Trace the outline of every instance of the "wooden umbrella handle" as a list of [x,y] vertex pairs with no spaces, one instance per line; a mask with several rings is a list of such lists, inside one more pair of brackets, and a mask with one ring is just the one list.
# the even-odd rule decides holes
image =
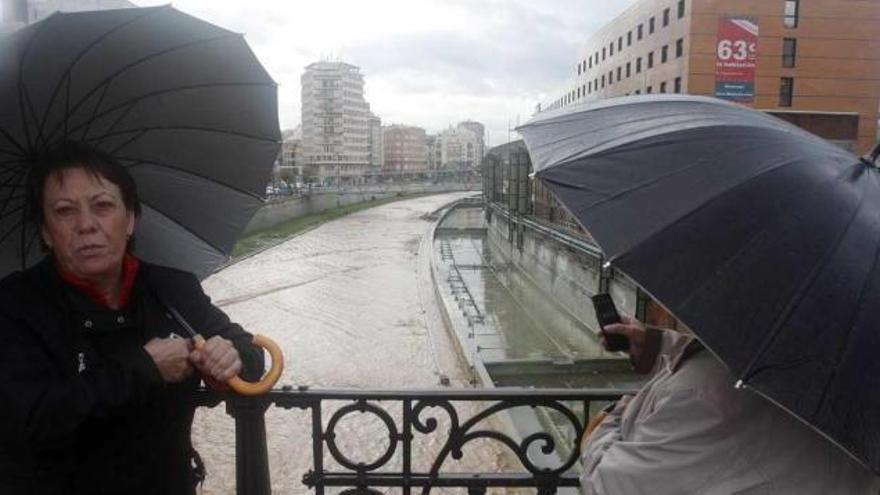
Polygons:
[[[266,393],[275,385],[280,377],[284,367],[283,355],[278,345],[272,340],[267,337],[260,335],[253,335],[252,344],[263,348],[269,353],[271,360],[271,366],[269,370],[259,382],[248,382],[236,376],[228,380],[227,383],[234,391],[242,395],[252,396]],[[205,342],[203,337],[199,336],[194,338],[194,344],[197,349],[201,348]]]

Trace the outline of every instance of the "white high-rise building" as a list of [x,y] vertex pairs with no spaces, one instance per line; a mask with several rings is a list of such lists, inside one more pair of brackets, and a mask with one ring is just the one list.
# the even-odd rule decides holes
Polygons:
[[456,169],[477,168],[482,157],[478,157],[479,140],[474,132],[464,127],[459,126],[454,128],[451,127],[439,133],[434,146],[434,163],[437,168]]
[[480,122],[468,120],[459,123],[456,127],[467,129],[474,133],[477,139],[476,148],[476,161],[478,165],[482,162],[482,158],[485,153],[485,126]]
[[321,182],[350,181],[370,171],[371,162],[375,161],[371,147],[371,120],[373,116],[364,97],[364,79],[358,67],[342,62],[322,61],[308,65],[302,77],[302,127],[303,131],[302,152],[304,166],[312,168],[313,175],[319,178]]

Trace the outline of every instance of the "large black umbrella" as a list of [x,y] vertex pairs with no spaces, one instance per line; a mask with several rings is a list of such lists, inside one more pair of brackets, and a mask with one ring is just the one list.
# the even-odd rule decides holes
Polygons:
[[279,147],[276,86],[246,44],[242,36],[165,7],[59,14],[0,39],[0,275],[39,257],[35,232],[25,231],[24,182],[33,159],[63,140],[83,141],[118,158],[134,175],[145,211],[137,226],[137,254],[147,260],[188,270],[203,277],[223,262],[248,221],[262,204],[263,192]]
[[690,328],[727,365],[738,380],[813,427],[879,474],[880,470],[880,176],[874,165],[813,135],[766,114],[710,98],[684,96],[622,97],[538,116],[520,128],[537,174],[601,245],[612,266],[628,275]]

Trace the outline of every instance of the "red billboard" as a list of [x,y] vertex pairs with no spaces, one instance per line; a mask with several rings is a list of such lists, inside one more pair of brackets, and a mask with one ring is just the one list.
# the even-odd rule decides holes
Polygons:
[[758,28],[757,19],[752,17],[719,17],[716,46],[715,97],[742,103],[752,103],[754,99],[754,81],[757,56]]

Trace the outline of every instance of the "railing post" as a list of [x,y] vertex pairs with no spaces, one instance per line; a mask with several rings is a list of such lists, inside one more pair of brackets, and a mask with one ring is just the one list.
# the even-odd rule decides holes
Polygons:
[[264,415],[270,402],[251,398],[231,397],[226,400],[227,413],[235,419],[236,441],[236,495],[271,495],[271,489],[266,438],[265,420]]

